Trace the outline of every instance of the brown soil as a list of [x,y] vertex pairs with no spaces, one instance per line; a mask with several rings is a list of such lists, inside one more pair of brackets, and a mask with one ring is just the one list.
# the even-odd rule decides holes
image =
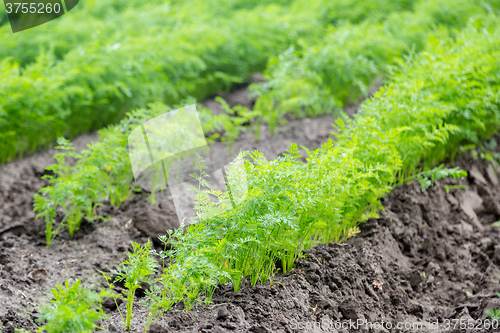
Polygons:
[[[486,319],[485,309],[500,308],[500,300],[496,294],[500,287],[500,231],[490,225],[500,218],[500,191],[497,175],[490,164],[461,156],[455,164],[470,172],[466,179],[444,180],[423,192],[417,183],[400,186],[383,200],[384,209],[378,219],[372,219],[361,225],[361,233],[342,244],[326,244],[307,251],[307,257],[298,261],[295,269],[285,275],[276,275],[273,284],[250,286],[246,283],[237,294],[229,286],[219,286],[213,298],[214,305],[200,306],[186,313],[180,303],[167,313],[151,328],[151,332],[461,332],[445,327],[446,320],[459,319],[471,320]],[[131,241],[144,242],[176,224],[177,219],[167,192],[161,195],[153,208],[146,197],[138,197],[126,203],[118,211],[106,206],[103,211],[112,218],[109,222],[86,225],[73,241],[62,234],[49,249],[44,246],[44,224],[35,219],[32,210],[33,194],[47,183],[39,178],[50,163],[53,151],[47,151],[0,167],[0,319],[4,332],[14,332],[14,328],[37,329],[34,320],[37,306],[49,299],[49,289],[67,279],[81,278],[86,286],[99,287],[104,283],[99,270],[109,271],[123,259]],[[292,121],[275,136],[267,135],[255,144],[250,136],[235,143],[235,150],[259,148],[270,159],[285,151],[291,141],[313,148],[324,142],[330,134],[333,117],[324,117],[305,121]],[[347,324],[364,319],[372,323],[425,322],[433,324],[439,320],[439,329],[428,328],[388,329],[378,327],[354,329]],[[104,305],[111,318],[100,325],[112,332],[125,332],[113,301],[107,300]],[[143,332],[145,315],[138,304],[134,309],[133,332]],[[474,332],[496,332],[475,321]],[[96,136],[86,136],[77,140],[77,146],[82,146]],[[447,193],[444,185],[451,185],[466,185],[468,189],[452,189]],[[335,329],[344,322],[345,329]]]

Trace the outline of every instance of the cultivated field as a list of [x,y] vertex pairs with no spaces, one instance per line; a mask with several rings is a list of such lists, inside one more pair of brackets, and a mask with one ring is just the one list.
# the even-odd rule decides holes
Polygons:
[[[500,170],[500,4],[495,1],[407,0],[313,0],[149,1],[86,0],[57,20],[13,34],[7,16],[10,6],[0,7],[0,179],[0,328],[7,332],[359,332],[500,332]],[[187,163],[189,140],[198,140],[211,148],[206,160]],[[158,127],[151,122],[191,109],[196,106],[195,124],[188,119]],[[171,175],[178,167],[190,181],[193,200],[176,192],[180,181]],[[180,221],[188,213],[179,206],[187,201],[197,216]],[[212,186],[220,169],[225,190]],[[144,139],[144,161],[133,149]],[[137,164],[149,164],[139,178]]]

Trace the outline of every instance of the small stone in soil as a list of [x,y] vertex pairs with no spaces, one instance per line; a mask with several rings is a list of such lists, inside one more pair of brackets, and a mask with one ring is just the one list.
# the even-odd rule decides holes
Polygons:
[[223,320],[227,319],[230,315],[230,314],[226,306],[223,306],[219,308],[217,315],[217,319],[219,320]]

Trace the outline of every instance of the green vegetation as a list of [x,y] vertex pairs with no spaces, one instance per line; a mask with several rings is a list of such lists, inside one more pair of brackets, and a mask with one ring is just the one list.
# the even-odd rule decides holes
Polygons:
[[[457,169],[431,168],[449,158],[453,158],[461,144],[479,145],[482,140],[490,138],[500,127],[500,30],[497,17],[486,15],[471,21],[463,32],[440,30],[428,35],[422,52],[397,63],[390,78],[392,82],[362,104],[360,112],[352,120],[345,117],[337,120],[337,141],[327,141],[320,149],[308,152],[304,163],[297,146],[293,143],[286,155],[270,162],[257,151],[248,154],[245,163],[249,192],[242,203],[215,216],[208,213],[228,204],[229,195],[218,203],[205,200],[207,193],[198,189],[198,211],[201,222],[168,233],[159,240],[171,245],[172,250],[159,253],[160,259],[170,258],[170,265],[164,267],[143,302],[149,312],[145,329],[176,302],[183,302],[188,310],[203,300],[208,305],[217,284],[231,282],[236,292],[248,278],[251,285],[270,281],[278,268],[287,273],[306,249],[321,243],[343,240],[352,235],[359,223],[377,215],[381,197],[403,182],[418,179],[425,188],[436,180],[448,176],[462,177],[464,173]],[[59,201],[71,210],[73,204],[83,202],[90,208],[110,193],[114,183],[128,172],[122,169],[128,132],[139,123],[165,111],[165,107],[159,104],[132,113],[119,124],[102,132],[102,139],[79,156],[75,156],[65,141],[60,144],[69,151],[61,155],[54,169],[62,171],[51,179],[54,185],[37,197],[38,211],[43,213],[42,206],[52,204],[50,191],[60,191],[70,184],[77,184],[79,180],[74,173],[86,168],[109,186],[87,201],[83,191],[81,201]],[[127,312],[134,300],[133,291],[156,270],[149,243],[143,247],[134,244],[134,251],[117,274],[122,281],[132,281],[126,288]],[[233,124],[226,114],[213,118],[207,110],[202,110],[201,116],[205,130],[212,131],[222,124]],[[62,168],[68,157],[77,157],[77,167]],[[107,159],[108,154],[116,149],[115,158]],[[203,184],[203,170],[197,180]],[[114,167],[121,171],[113,174]],[[85,210],[92,218],[91,210]]]
[[495,320],[500,321],[500,309],[488,309],[484,311],[488,316]]
[[[494,320],[499,321],[500,321],[500,309],[486,309],[485,312],[486,316],[487,315]],[[500,297],[500,293],[497,292],[497,297]]]
[[99,328],[95,322],[107,317],[102,309],[101,304],[104,296],[109,296],[108,291],[102,291],[97,293],[81,286],[81,280],[76,280],[72,285],[67,280],[64,286],[57,284],[57,288],[52,290],[54,298],[49,305],[41,308],[41,314],[37,321],[42,322],[47,322],[39,328],[38,332],[61,333],[65,333],[69,332],[76,333],[87,333]]
[[0,5],[0,27],[9,23],[8,17],[5,8],[5,4],[2,2]]
[[[318,1],[305,4],[301,1],[294,2],[285,16],[279,20],[288,20],[302,12],[306,15],[318,15],[322,22],[338,24],[337,28],[325,28],[327,32],[321,39],[319,33],[308,32],[308,26],[296,26],[313,46],[307,46],[299,33],[294,43],[298,51],[292,48],[270,63],[267,71],[270,81],[253,89],[260,95],[253,111],[240,107],[230,108],[221,100],[226,113],[215,116],[205,109],[200,112],[205,133],[223,133],[224,139],[233,142],[249,123],[255,125],[257,138],[261,122],[265,122],[273,128],[288,114],[303,117],[338,111],[343,104],[355,100],[368,92],[368,88],[375,78],[387,73],[398,64],[402,55],[422,49],[427,36],[434,31],[437,36],[446,36],[457,33],[453,28],[465,23],[471,14],[486,17],[491,8],[474,2],[461,6],[452,6],[447,13],[456,18],[450,21],[443,18],[442,11],[446,6],[436,6],[429,0],[416,3],[414,13],[406,2],[392,2],[392,10],[386,10],[387,15],[382,15],[383,11],[375,11],[369,15],[362,15],[356,10],[345,15],[345,21],[340,21],[334,9],[338,6],[344,10],[351,4],[361,5],[354,0],[334,5]],[[75,154],[67,143],[61,147],[63,152],[56,157],[61,161],[52,167],[55,176],[49,176],[51,185],[41,190],[35,198],[35,210],[46,222],[47,246],[62,228],[67,226],[71,236],[78,228],[84,216],[90,222],[102,218],[96,214],[96,208],[105,199],[117,207],[134,194],[133,179],[128,156],[127,139],[130,132],[136,125],[171,109],[156,103],[148,109],[140,109],[129,114],[120,124],[101,131],[101,139],[80,154]],[[63,220],[57,224],[55,211],[62,208]],[[67,164],[74,159],[78,160],[75,166]],[[268,51],[262,61],[273,52]],[[277,7],[269,11],[276,14]],[[244,59],[257,57],[245,55]],[[325,12],[318,9],[325,5]],[[366,1],[360,8],[371,3]],[[264,27],[260,27],[258,31],[264,32]],[[391,5],[382,3],[382,7]]]
[[[170,231],[160,239],[166,246],[160,254],[151,249],[152,245],[132,243],[133,251],[117,270],[104,274],[109,288],[99,294],[81,287],[81,281],[56,286],[52,303],[42,308],[39,321],[44,323],[39,332],[88,332],[99,328],[96,323],[106,317],[101,307],[104,296],[126,300],[126,314],[120,313],[126,330],[130,330],[136,290],[150,284],[141,303],[148,311],[145,330],[176,303],[182,302],[187,310],[202,302],[209,305],[217,284],[231,282],[236,292],[247,281],[252,285],[271,281],[277,270],[288,272],[305,250],[321,243],[342,241],[356,233],[359,223],[377,215],[382,197],[403,182],[417,180],[424,190],[445,177],[465,177],[464,170],[444,168],[442,162],[455,156],[460,147],[478,147],[500,129],[500,33],[497,1],[401,0],[281,0],[271,4],[264,0],[152,1],[87,0],[71,14],[42,27],[22,33],[22,37],[2,36],[0,45],[0,97],[0,161],[7,161],[38,148],[52,145],[57,138],[59,152],[47,178],[50,184],[35,195],[34,210],[45,222],[47,247],[64,228],[72,238],[84,220],[91,222],[105,218],[96,209],[106,201],[117,208],[141,190],[135,187],[128,152],[128,136],[135,128],[151,118],[247,80],[252,72],[264,69],[268,82],[251,87],[258,98],[253,111],[240,106],[232,108],[219,98],[225,113],[217,115],[202,107],[199,115],[208,140],[225,140],[231,143],[246,129],[264,123],[272,129],[288,116],[307,117],[340,111],[343,106],[365,97],[376,80],[383,78],[389,83],[363,103],[354,120],[341,115],[335,125],[337,138],[302,156],[294,143],[283,157],[270,161],[257,151],[243,153],[248,193],[242,202],[235,205],[237,187],[231,185],[228,193],[202,190],[207,175],[200,166],[196,191],[199,222]],[[78,154],[66,138],[113,123],[99,132],[100,139]],[[0,31],[9,31],[4,15],[0,13]],[[118,284],[125,286],[121,295],[110,291]],[[164,261],[161,271],[155,256]],[[499,157],[482,153],[487,160]],[[498,318],[497,309],[487,314]],[[109,29],[121,24],[122,30]]]
[[[325,143],[322,148],[309,153],[306,163],[299,161],[297,147],[293,145],[287,155],[270,162],[257,152],[252,153],[252,163],[247,161],[249,194],[242,204],[231,210],[188,227],[185,233],[178,231],[168,239],[175,250],[175,263],[165,269],[159,281],[164,287],[165,305],[183,301],[189,309],[200,294],[208,301],[217,283],[232,282],[236,291],[247,276],[252,284],[266,282],[276,270],[275,262],[280,261],[282,270],[286,272],[303,250],[320,243],[342,240],[360,222],[377,215],[377,210],[381,207],[379,199],[396,185],[417,175],[421,164],[425,170],[455,153],[460,143],[477,143],[482,139],[488,138],[500,128],[499,92],[500,80],[500,31],[493,20],[474,21],[466,31],[453,38],[431,38],[425,52],[411,61],[392,78],[393,82],[363,104],[361,111],[353,120],[339,120],[337,126],[340,130],[337,141]],[[440,177],[439,171],[429,173]]]
[[449,177],[454,178],[461,178],[467,176],[467,172],[457,167],[455,168],[444,168],[443,164],[437,167],[430,170],[419,172],[412,178],[416,178],[420,184],[422,189],[424,190],[434,185],[436,180],[444,179]]
[[[372,0],[360,7],[367,10],[381,6],[369,15],[358,10],[344,13],[340,11],[363,2],[357,0],[342,1],[338,6],[327,1],[283,0],[273,4],[260,0],[251,1],[235,0],[229,2],[217,0],[208,1],[194,0],[170,3],[164,1],[119,3],[115,0],[101,2],[89,0],[87,4],[81,3],[71,13],[41,27],[17,34],[0,40],[0,56],[5,57],[0,63],[0,162],[8,161],[27,152],[52,145],[59,136],[70,137],[117,122],[126,112],[153,102],[162,102],[172,105],[189,96],[202,98],[247,80],[251,73],[263,69],[269,58],[306,39],[317,40],[327,25],[345,16],[346,21],[357,22],[370,17],[374,20],[384,14],[409,7],[408,1],[393,2]],[[118,30],[109,28],[117,25],[123,27]],[[50,28],[50,36],[42,32]],[[85,15],[89,20],[78,19]],[[8,25],[1,28],[8,32]]]
[[[484,310],[484,313],[493,320],[500,321],[500,309],[488,309]],[[491,325],[489,322],[485,321],[485,329],[488,329]],[[500,293],[497,292],[497,296],[500,297]]]
[[[143,246],[134,242],[132,244],[133,248],[133,252],[128,254],[128,260],[122,263],[117,270],[110,272],[116,276],[113,283],[124,283],[125,289],[123,293],[126,297],[126,316],[125,320],[120,312],[126,330],[130,330],[131,320],[133,316],[132,311],[133,303],[135,299],[135,293],[137,289],[141,288],[140,282],[153,282],[149,278],[149,276],[155,273],[157,268],[157,262],[151,255],[151,248],[152,244],[149,240],[148,243]],[[113,279],[103,273],[111,288],[112,284],[108,282]]]
[[423,0],[415,3],[414,11],[393,12],[377,22],[370,20],[358,25],[347,24],[328,30],[321,42],[303,43],[297,48],[293,47],[271,61],[264,74],[268,82],[256,84],[251,88],[258,97],[254,110],[262,116],[272,129],[288,114],[298,117],[311,117],[340,110],[345,104],[357,102],[360,97],[365,97],[376,79],[386,75],[402,56],[409,56],[422,50],[428,35],[441,31],[446,37],[449,33],[454,34],[456,28],[463,28],[473,17],[483,17],[493,12],[498,12],[498,4],[492,2],[487,6],[485,2],[463,0],[451,2],[447,0]]
[[[74,48],[65,55],[63,61],[58,61],[53,52],[41,53],[34,62],[22,67],[8,58],[0,62],[0,93],[1,116],[0,121],[0,161],[12,160],[16,155],[51,145],[56,138],[62,136],[73,136],[115,122],[124,116],[125,112],[154,101],[160,101],[172,104],[189,95],[200,98],[228,88],[235,83],[243,82],[254,71],[263,66],[271,55],[286,47],[291,41],[288,36],[300,35],[301,26],[287,24],[291,17],[286,15],[282,7],[270,5],[253,10],[237,10],[222,16],[216,22],[211,19],[215,13],[193,25],[190,19],[175,23],[171,29],[163,28],[161,22],[138,35],[126,30],[109,39],[90,41]],[[137,20],[149,20],[138,15],[135,26],[142,26]],[[160,11],[155,7],[150,11]]]
[[[8,24],[0,28],[1,41],[0,58],[11,57],[23,67],[36,61],[38,56],[44,52],[53,52],[57,61],[62,60],[74,47],[85,48],[93,42],[100,41],[107,43],[123,43],[123,38],[143,36],[159,30],[173,30],[183,25],[204,23],[216,17],[229,17],[237,11],[253,9],[270,3],[260,0],[245,1],[239,0],[223,1],[217,0],[206,0],[167,1],[155,0],[146,2],[133,0],[125,2],[116,0],[89,0],[80,2],[71,13],[45,25],[13,35]],[[411,0],[393,2],[385,0],[373,1],[347,0],[334,3],[323,0],[308,1],[276,0],[272,2],[276,8],[281,6],[291,8],[297,14],[305,9],[311,19],[317,19],[323,23],[336,25],[345,22],[358,23],[367,19],[379,18],[391,12],[411,8]],[[3,2],[0,6],[0,25],[8,21]]]
[[[70,142],[64,139],[59,140],[60,153],[55,155],[56,163],[47,169],[54,173],[45,177],[51,185],[41,189],[34,199],[34,211],[38,213],[36,218],[42,218],[46,224],[46,243],[48,247],[60,231],[67,228],[71,237],[78,230],[83,218],[90,222],[102,219],[97,213],[96,209],[107,199],[113,206],[118,207],[133,195],[135,188],[131,185],[134,179],[128,154],[128,136],[137,126],[154,117],[176,108],[169,108],[162,104],[155,104],[146,109],[140,109],[131,113],[117,125],[111,126],[100,131],[100,140],[93,143],[85,150],[78,154],[74,150]],[[213,116],[208,109],[200,109],[200,116],[206,133],[220,130],[224,124],[228,129],[233,120],[226,114]],[[63,221],[57,220],[57,210],[62,210]],[[188,99],[185,104],[194,104],[194,99]]]

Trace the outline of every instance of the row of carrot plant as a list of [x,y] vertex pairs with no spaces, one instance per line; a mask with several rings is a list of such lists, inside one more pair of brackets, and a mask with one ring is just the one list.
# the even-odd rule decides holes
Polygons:
[[[81,1],[72,13],[48,24],[24,32],[20,34],[11,34],[8,26],[0,27],[0,58],[11,57],[23,67],[32,62],[44,51],[52,50],[57,60],[62,60],[66,54],[74,48],[80,47],[92,41],[119,42],[124,37],[147,35],[158,29],[168,30],[177,29],[186,23],[195,24],[201,21],[206,21],[216,17],[228,17],[238,10],[245,9],[249,10],[268,3],[261,0],[244,1],[238,0],[225,1],[215,0],[201,1],[197,0],[177,1],[165,1],[157,0],[145,2],[135,0],[126,2],[114,0],[88,0]],[[323,24],[337,25],[342,21],[353,23],[358,23],[370,17],[382,17],[388,13],[411,8],[411,1],[371,1],[349,0],[334,3],[321,0],[310,1],[308,10],[315,16],[310,16],[310,23],[317,19]],[[276,0],[271,2],[277,6],[294,7],[305,9],[304,3],[293,0]],[[0,24],[7,21],[3,4],[0,4]]]
[[[339,3],[323,0],[281,0],[271,4],[264,0],[202,1],[171,2],[155,1],[146,3],[134,1],[129,5],[120,5],[117,1],[109,0],[103,3],[89,0],[89,4],[81,3],[81,14],[78,8],[49,24],[0,39],[1,56],[8,57],[0,62],[0,162],[8,161],[27,152],[52,145],[59,136],[70,137],[117,122],[126,112],[153,102],[162,102],[172,105],[189,96],[202,98],[219,91],[228,89],[234,84],[246,81],[252,72],[262,70],[269,58],[304,39],[313,40],[322,34],[326,26],[345,16],[346,21],[358,21],[383,15],[382,9],[392,12],[410,7],[410,1],[368,1],[360,8],[366,8],[366,12],[354,12],[347,9],[364,1],[348,0]],[[88,26],[85,13],[90,17]]]
[[[328,141],[319,149],[308,153],[307,162],[302,162],[297,147],[293,145],[286,156],[269,162],[256,151],[250,155],[252,162],[247,161],[248,194],[243,203],[215,217],[202,219],[199,223],[168,233],[173,250],[168,253],[174,263],[164,270],[157,282],[161,284],[163,305],[183,301],[188,309],[198,300],[201,293],[208,301],[217,283],[232,282],[236,291],[245,278],[249,277],[252,285],[271,279],[276,268],[276,262],[280,262],[282,270],[286,272],[303,251],[319,243],[338,241],[349,235],[349,231],[367,218],[376,216],[381,207],[380,198],[398,184],[416,175],[422,167],[426,169],[447,158],[452,157],[462,143],[479,144],[480,140],[491,137],[500,127],[500,31],[497,18],[472,22],[465,31],[454,38],[445,38],[441,35],[431,36],[425,52],[411,60],[392,78],[393,82],[363,104],[360,113],[353,119],[339,120],[336,125],[339,130],[336,142]],[[218,204],[207,201],[203,210],[216,209]],[[461,177],[462,173],[451,170],[452,175]]]
[[[246,162],[248,195],[241,204],[214,217],[202,218],[200,222],[168,233],[161,240],[172,245],[172,249],[158,253],[152,252],[150,243],[143,246],[134,243],[134,253],[114,272],[117,282],[125,281],[127,310],[123,318],[127,330],[132,316],[133,293],[142,280],[147,280],[160,269],[152,258],[157,255],[164,259],[170,258],[170,265],[164,267],[146,295],[144,303],[148,311],[147,327],[176,302],[183,302],[188,310],[200,301],[209,302],[218,283],[232,283],[236,292],[247,277],[252,285],[272,280],[277,261],[284,272],[288,271],[304,250],[317,244],[345,239],[359,223],[377,215],[381,198],[397,184],[410,179],[420,171],[453,156],[461,143],[479,144],[480,140],[491,137],[500,127],[500,29],[495,16],[471,22],[462,33],[447,37],[440,33],[429,36],[425,49],[421,54],[407,60],[391,78],[392,82],[362,104],[360,112],[352,119],[337,120],[336,126],[339,130],[336,141],[329,140],[319,149],[307,153],[307,162],[303,162],[296,146],[292,144],[288,154],[273,161],[267,161],[259,152],[252,152]],[[209,211],[226,202],[215,203],[206,200],[200,212]],[[57,307],[57,300],[54,307],[42,309],[43,318],[50,318],[51,311]],[[451,176],[464,176],[459,172],[450,169]],[[208,193],[201,191],[200,198]]]
[[446,36],[455,29],[462,29],[470,19],[499,12],[500,6],[496,1],[464,0],[453,1],[443,0],[426,0],[415,2],[412,10],[388,13],[386,17],[376,21],[368,20],[358,25],[348,24],[330,29],[322,38],[321,42],[304,43],[290,48],[278,57],[272,59],[264,74],[268,82],[255,84],[251,87],[258,99],[254,109],[263,116],[272,128],[278,125],[285,115],[290,114],[296,117],[311,117],[340,110],[345,104],[357,102],[359,98],[367,95],[375,80],[387,74],[400,57],[407,57],[424,49],[426,37],[429,33],[441,30]]
[[[226,2],[223,7],[219,0],[203,1],[193,0],[181,1],[165,1],[155,0],[146,2],[134,0],[125,2],[114,0],[89,0],[80,2],[71,13],[47,24],[15,34],[10,33],[10,26],[1,27],[0,34],[0,59],[10,57],[22,67],[37,61],[37,57],[46,52],[53,52],[56,61],[62,61],[69,52],[76,48],[84,49],[96,42],[109,44],[114,43],[126,43],[128,38],[151,34],[158,30],[171,32],[177,30],[187,23],[206,22],[215,16],[224,17],[229,17],[236,11],[242,8],[251,9],[264,3],[260,0],[249,2],[238,1]],[[286,5],[294,0],[284,0],[276,2],[281,5]]]
[[42,53],[35,62],[23,68],[8,58],[0,63],[0,161],[11,160],[18,154],[51,145],[54,140],[61,136],[73,136],[115,122],[124,116],[126,110],[130,110],[154,101],[176,103],[184,96],[192,95],[201,98],[229,87],[235,83],[244,81],[256,68],[262,66],[270,55],[289,44],[289,36],[300,30],[300,25],[290,29],[283,8],[276,6],[267,6],[258,10],[240,10],[216,21],[201,21],[194,25],[189,22],[165,30],[159,25],[151,27],[144,35],[127,34],[103,40],[92,40],[66,54],[63,61],[58,61],[51,52]]
[[[470,19],[488,17],[488,11],[478,4],[472,4],[468,7],[456,6],[449,9],[448,14],[458,18],[447,23],[435,12],[446,4],[448,0],[439,0],[443,3],[435,8],[435,1],[423,0],[415,5],[416,10],[395,13],[387,18],[376,15],[367,18],[357,25],[345,24],[329,32],[318,47],[305,47],[301,58],[294,52],[287,52],[271,63],[268,70],[270,81],[254,89],[260,93],[253,111],[241,107],[235,110],[227,108],[227,113],[215,116],[205,109],[200,112],[205,133],[223,132],[230,141],[234,140],[247,124],[253,123],[258,130],[262,121],[273,127],[287,114],[298,116],[312,116],[339,110],[343,102],[348,102],[368,93],[366,89],[374,78],[388,72],[390,65],[395,66],[403,54],[413,54],[411,50],[421,50],[429,34],[454,34],[454,28],[464,24]],[[99,219],[96,209],[105,199],[117,208],[134,194],[133,177],[128,154],[128,136],[135,126],[170,109],[161,104],[156,104],[150,108],[138,110],[130,114],[118,125],[109,127],[101,132],[101,139],[80,154],[75,154],[63,139],[62,152],[57,155],[58,163],[52,167],[54,174],[49,176],[51,183],[35,197],[35,210],[46,223],[47,246],[63,227],[68,227],[71,236],[78,229],[83,218],[92,221]],[[427,22],[415,32],[415,22]],[[70,157],[77,159],[76,165],[69,165]]]

